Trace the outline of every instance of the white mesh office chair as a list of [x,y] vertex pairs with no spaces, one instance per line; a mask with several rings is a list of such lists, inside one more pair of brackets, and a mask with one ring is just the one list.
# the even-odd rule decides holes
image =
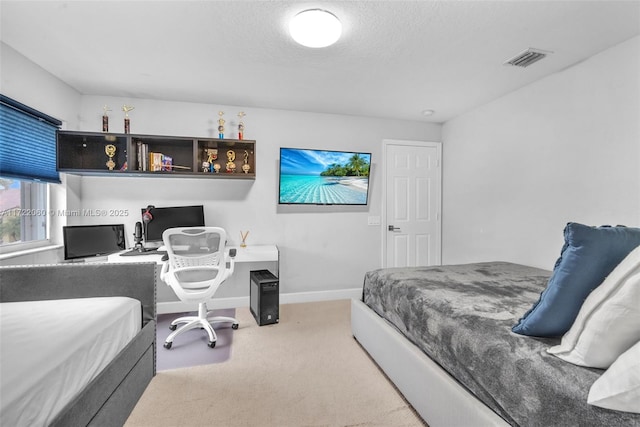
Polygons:
[[234,271],[234,264],[235,248],[230,255],[225,253],[226,233],[224,229],[217,227],[183,227],[166,229],[163,234],[163,242],[167,251],[168,259],[164,264],[161,271],[161,279],[172,288],[181,301],[188,302],[198,302],[198,315],[176,318],[169,327],[173,331],[166,339],[164,347],[170,349],[176,336],[186,331],[196,328],[203,328],[209,336],[209,347],[214,348],[218,339],[212,325],[216,323],[230,322],[233,329],[237,329],[239,324],[235,318],[218,316],[214,317],[209,317],[211,313],[207,308],[206,303],[215,293],[219,287]]

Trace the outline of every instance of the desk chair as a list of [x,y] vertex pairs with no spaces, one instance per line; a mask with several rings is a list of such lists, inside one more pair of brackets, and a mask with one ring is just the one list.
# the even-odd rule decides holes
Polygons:
[[209,336],[209,347],[215,348],[217,337],[212,325],[216,323],[230,322],[233,329],[237,329],[239,324],[235,318],[227,317],[209,317],[211,313],[207,309],[206,303],[215,293],[219,287],[234,271],[234,263],[235,249],[231,255],[225,255],[226,231],[218,227],[182,227],[166,229],[163,234],[163,242],[168,254],[168,259],[163,265],[160,278],[172,288],[181,301],[188,302],[198,302],[198,315],[177,318],[171,323],[170,328],[173,332],[168,336],[164,344],[165,349],[170,349],[176,336],[186,331],[196,328],[203,328]]

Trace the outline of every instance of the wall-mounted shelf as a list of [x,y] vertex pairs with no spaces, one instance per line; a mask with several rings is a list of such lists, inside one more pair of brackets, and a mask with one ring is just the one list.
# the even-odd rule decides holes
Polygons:
[[[82,175],[119,175],[152,177],[161,176],[197,177],[219,179],[255,179],[255,140],[245,140],[162,136],[70,131],[58,131],[57,144],[57,169],[61,172]],[[209,167],[205,168],[208,161]]]

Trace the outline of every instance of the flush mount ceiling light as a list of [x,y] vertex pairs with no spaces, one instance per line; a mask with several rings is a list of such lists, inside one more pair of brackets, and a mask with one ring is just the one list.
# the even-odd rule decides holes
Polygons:
[[340,38],[342,30],[342,25],[338,18],[330,12],[319,9],[309,9],[301,12],[294,16],[289,25],[289,30],[292,37],[296,42],[304,46],[314,48],[320,48],[329,46],[333,44]]

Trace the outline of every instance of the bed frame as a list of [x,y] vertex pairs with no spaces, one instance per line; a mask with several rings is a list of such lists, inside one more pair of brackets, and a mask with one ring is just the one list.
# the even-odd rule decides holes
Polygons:
[[351,322],[352,334],[430,427],[447,426],[495,426],[504,427],[509,425],[506,421],[489,408],[461,385],[405,337],[393,326],[381,317],[360,300],[351,299]]
[[142,304],[142,329],[136,336],[94,380],[90,382],[80,394],[64,408],[50,425],[55,426],[115,426],[124,424],[140,397],[155,374],[156,350],[155,342],[156,330],[156,263],[107,264],[91,263],[15,266],[0,267],[0,302],[9,302],[94,297],[125,296],[139,300]]

